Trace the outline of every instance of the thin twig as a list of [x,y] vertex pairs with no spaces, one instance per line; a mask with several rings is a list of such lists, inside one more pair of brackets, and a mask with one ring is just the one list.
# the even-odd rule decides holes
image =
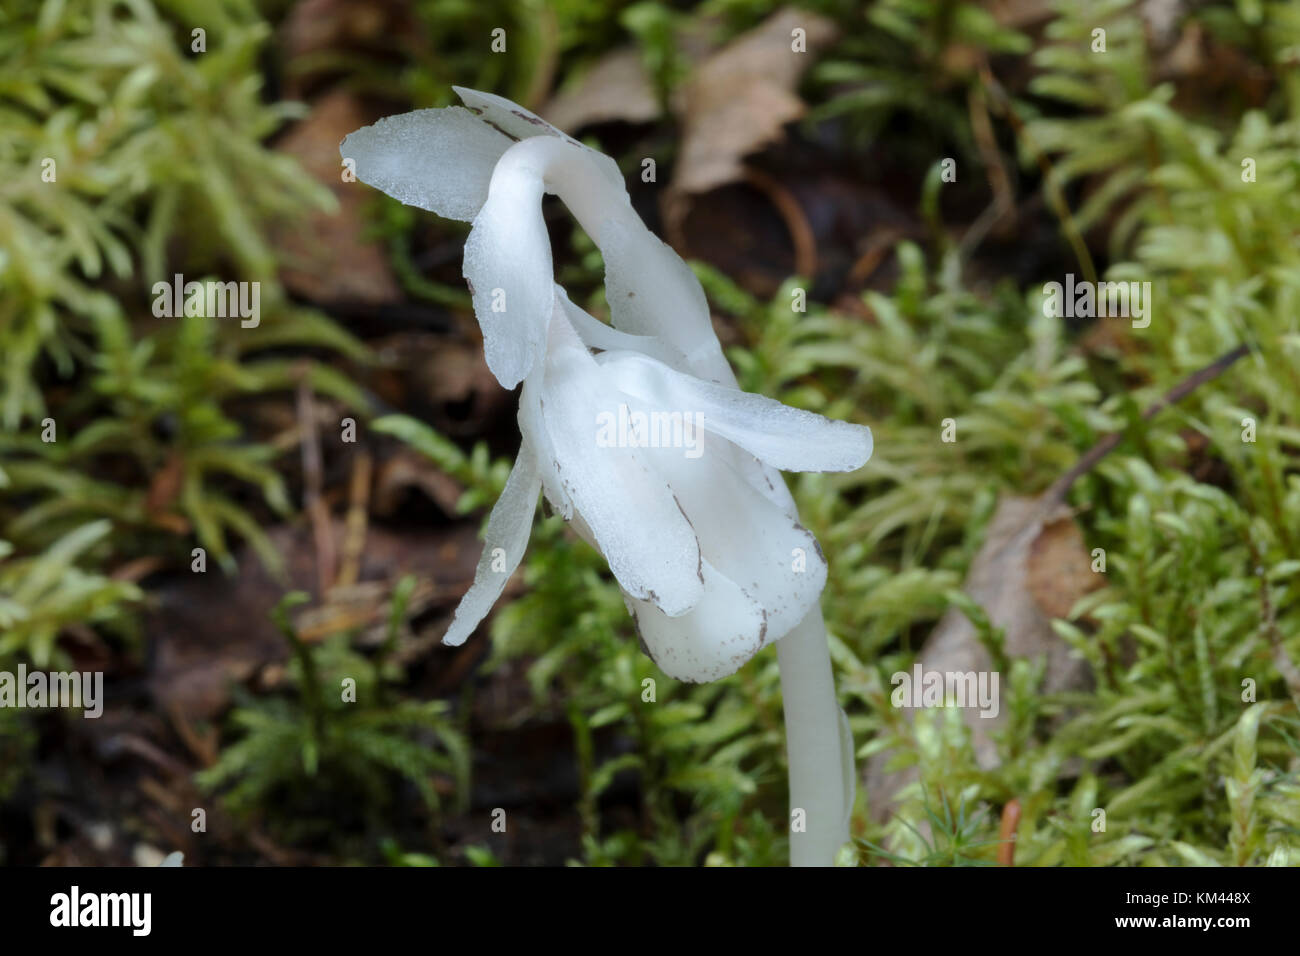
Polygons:
[[986,95],[982,86],[972,85],[968,91],[968,109],[973,132],[981,159],[985,165],[990,188],[993,195],[999,218],[1012,212],[1015,206],[1010,177],[998,146],[987,104]]
[[759,170],[747,167],[744,172],[746,182],[763,193],[773,203],[785,224],[794,248],[796,274],[810,280],[814,278],[817,270],[817,255],[815,237],[811,226],[801,206],[787,188],[771,177]]
[[[1217,377],[1233,364],[1250,352],[1249,345],[1243,344],[1226,353],[1208,365],[1185,378],[1154,403],[1142,412],[1141,419],[1147,422],[1166,408],[1184,398],[1200,385]],[[1121,430],[1106,435],[1089,449],[1070,470],[1060,477],[1047,491],[1043,497],[1044,502],[1056,505],[1064,502],[1066,494],[1077,479],[1088,472],[1121,443],[1125,435]]]
[[323,461],[317,426],[314,402],[308,374],[309,366],[304,362],[298,369],[297,411],[299,422],[304,483],[304,507],[311,523],[315,548],[319,597],[324,599],[335,579],[336,558],[332,530],[332,519],[323,496]]
[[354,460],[349,491],[350,504],[346,519],[345,537],[343,545],[342,560],[336,585],[340,587],[347,587],[355,584],[359,576],[361,558],[365,543],[368,521],[368,505],[372,481],[373,459],[369,452],[361,451]]
[[1275,666],[1285,682],[1288,692],[1296,706],[1300,709],[1300,670],[1291,659],[1282,642],[1282,637],[1276,619],[1276,612],[1272,602],[1266,570],[1263,566],[1263,560],[1253,540],[1248,542],[1253,564],[1260,579],[1260,592],[1261,620],[1264,632],[1272,649]]
[[898,240],[909,237],[904,231],[893,227],[883,227],[871,236],[862,255],[855,261],[845,280],[845,287],[854,290],[864,287],[886,257],[893,251]]

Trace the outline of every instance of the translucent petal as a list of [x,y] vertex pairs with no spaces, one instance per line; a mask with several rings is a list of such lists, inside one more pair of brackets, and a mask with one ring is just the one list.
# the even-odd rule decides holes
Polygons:
[[477,319],[483,333],[486,364],[505,389],[514,388],[528,374],[545,347],[547,326],[555,306],[553,269],[549,236],[541,213],[542,181],[537,171],[517,166],[503,167],[493,177],[489,195],[475,220],[464,249],[463,274],[468,282]]
[[513,142],[460,106],[443,109],[425,109],[389,117],[347,135],[340,146],[340,156],[355,161],[357,178],[406,204],[429,210],[443,217],[470,222],[486,200],[493,167]]
[[766,634],[766,623],[759,602],[704,560],[701,567],[705,587],[702,598],[689,613],[675,618],[668,617],[652,604],[625,594],[625,602],[634,620],[642,648],[666,674],[678,680],[700,683],[716,680],[734,673],[764,645]]
[[460,87],[453,87],[467,108],[478,116],[480,121],[517,141],[541,135],[551,135],[578,146],[590,154],[599,167],[601,175],[621,190],[625,190],[624,179],[614,160],[608,156],[581,143],[534,114],[504,97]]
[[633,335],[658,337],[669,343],[685,356],[692,371],[711,381],[734,385],[734,376],[724,357],[712,326],[708,304],[700,284],[690,269],[675,252],[636,220],[621,220],[606,222],[602,229],[600,247],[606,268],[606,294],[614,327]]
[[873,451],[870,428],[830,419],[734,388],[708,382],[676,371],[656,360],[628,352],[605,352],[599,358],[619,389],[655,407],[704,414],[704,428],[746,449],[765,463],[784,471],[853,471],[865,464]]
[[477,566],[473,583],[456,608],[452,622],[443,638],[443,644],[461,645],[487,614],[501,594],[508,580],[522,559],[531,531],[541,480],[532,453],[526,445],[521,450],[501,495],[490,513],[484,534],[484,549]]
[[617,415],[620,394],[606,383],[604,374],[568,324],[557,321],[552,326],[543,396],[545,421],[559,461],[563,485],[623,589],[674,616],[687,612],[701,598],[700,555],[696,536],[666,482],[643,463],[632,448],[597,446],[602,413]]
[[779,639],[798,624],[818,601],[826,580],[827,566],[815,537],[787,513],[783,506],[759,493],[727,459],[728,443],[709,435],[712,441],[698,445],[689,435],[685,446],[638,450],[640,455],[668,481],[695,530],[704,560],[754,598],[765,614],[766,628],[765,644]]
[[753,488],[776,505],[793,520],[798,520],[797,508],[780,471],[761,461],[740,446],[726,442],[731,454],[730,460],[737,470]]
[[635,335],[620,331],[602,322],[571,302],[563,288],[557,285],[557,296],[567,319],[584,343],[590,348],[608,351],[630,350],[651,356],[675,368],[686,368],[685,356],[673,347],[656,336],[646,335]]
[[529,443],[537,462],[543,489],[547,499],[559,514],[567,521],[573,519],[574,509],[572,500],[564,489],[564,472],[544,419],[545,405],[542,397],[545,366],[539,365],[525,380],[521,391],[518,418],[519,427],[524,440]]

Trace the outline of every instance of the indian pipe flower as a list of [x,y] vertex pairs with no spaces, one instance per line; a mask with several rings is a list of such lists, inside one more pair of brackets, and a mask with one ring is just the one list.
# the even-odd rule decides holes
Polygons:
[[[740,390],[713,330],[704,292],[686,263],[647,229],[633,210],[617,164],[506,99],[456,87],[466,108],[420,110],[382,120],[345,137],[340,153],[355,164],[357,178],[410,205],[472,223],[462,266],[482,332],[487,366],[506,389],[522,383],[518,417],[523,442],[508,481],[486,524],[484,554],[443,642],[460,645],[486,616],[525,553],[539,493],[604,557],[620,587],[646,653],[670,676],[686,681],[712,681],[731,674],[768,643],[778,642],[792,772],[792,862],[828,864],[845,839],[853,787],[852,742],[835,698],[819,604],[827,567],[815,538],[802,526],[779,471],[851,471],[865,464],[873,449],[869,428],[838,422]],[[540,205],[544,192],[559,195],[602,252],[612,328],[573,304],[554,280],[550,244]]]

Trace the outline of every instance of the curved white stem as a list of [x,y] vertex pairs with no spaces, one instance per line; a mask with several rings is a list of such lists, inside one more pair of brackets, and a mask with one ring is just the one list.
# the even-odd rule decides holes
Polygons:
[[791,814],[790,857],[792,866],[831,866],[841,845],[849,839],[849,819],[855,783],[852,742],[836,697],[821,607],[815,606],[795,629],[777,642],[786,729]]
[[493,170],[491,189],[506,188],[513,182],[541,182],[545,191],[559,196],[584,230],[600,247],[607,223],[617,222],[644,230],[644,226],[631,206],[626,189],[615,185],[605,178],[596,164],[595,155],[575,144],[551,136],[538,136],[518,142],[505,151]]
[[[721,382],[732,376],[710,320],[708,305],[699,283],[680,257],[648,230],[633,208],[624,184],[608,177],[598,163],[600,155],[572,142],[549,136],[536,136],[517,143],[503,153],[493,172],[485,214],[499,199],[515,218],[521,209],[530,210],[539,247],[546,242],[537,189],[558,196],[602,253],[606,267],[606,289],[613,327],[630,334],[657,337],[680,353],[686,365],[706,379]],[[549,280],[551,266],[548,244],[542,257],[533,257]],[[509,263],[506,271],[519,267]]]

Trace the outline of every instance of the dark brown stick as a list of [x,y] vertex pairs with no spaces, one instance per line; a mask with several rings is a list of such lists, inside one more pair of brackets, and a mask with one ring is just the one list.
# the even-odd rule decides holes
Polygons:
[[308,375],[309,365],[305,361],[298,366],[297,412],[301,434],[301,448],[304,483],[304,505],[312,528],[315,547],[319,597],[323,601],[336,580],[336,554],[332,531],[332,517],[323,495],[323,459],[318,431],[314,400]]
[[[1243,344],[1223,355],[1205,367],[1191,374],[1142,412],[1141,418],[1147,422],[1164,409],[1184,398],[1200,385],[1222,374],[1226,369],[1249,353],[1250,349],[1248,345]],[[1093,468],[1123,441],[1124,432],[1114,432],[1105,436],[1087,451],[1072,468],[1058,479],[1043,496],[1044,501],[1057,504],[1062,503],[1074,482]]]
[[1293,702],[1300,708],[1300,670],[1291,659],[1283,643],[1270,593],[1270,585],[1260,552],[1252,539],[1247,542],[1253,564],[1260,581],[1261,624],[1272,650],[1275,666],[1282,677]]

